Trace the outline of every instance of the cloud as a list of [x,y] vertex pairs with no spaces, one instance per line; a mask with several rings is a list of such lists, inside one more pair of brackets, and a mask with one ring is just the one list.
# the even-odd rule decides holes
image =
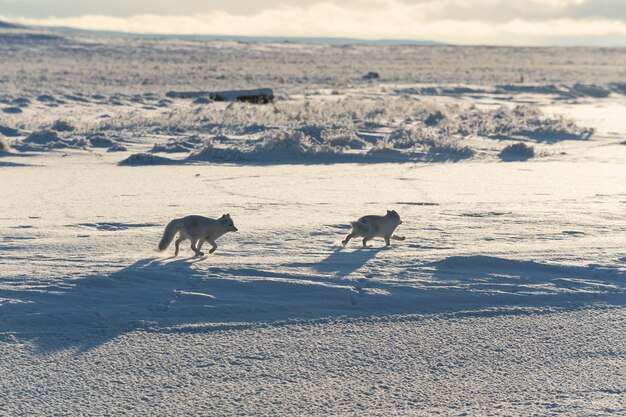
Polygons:
[[[68,26],[82,29],[105,30],[152,34],[281,36],[326,37],[350,37],[370,39],[427,39],[460,44],[504,44],[527,45],[568,43],[597,44],[602,42],[626,46],[626,21],[600,16],[578,17],[559,17],[558,11],[564,11],[583,4],[584,0],[529,0],[525,2],[513,2],[501,0],[425,0],[370,0],[362,1],[350,0],[344,3],[321,2],[298,6],[283,6],[264,9],[252,14],[239,14],[222,10],[183,15],[138,14],[130,16],[114,16],[99,14],[91,14],[72,17],[22,18],[9,20],[31,25],[54,26]],[[544,9],[544,17],[529,12]],[[473,5],[472,12],[467,11],[468,4]],[[527,12],[515,12],[521,8]]]

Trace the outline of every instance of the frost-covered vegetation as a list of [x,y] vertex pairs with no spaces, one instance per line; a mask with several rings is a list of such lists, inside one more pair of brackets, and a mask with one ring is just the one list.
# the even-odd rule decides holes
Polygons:
[[[406,161],[459,161],[481,155],[497,154],[502,148],[496,145],[502,139],[533,142],[551,142],[588,139],[593,133],[593,129],[582,127],[560,116],[546,116],[537,106],[521,105],[503,105],[497,108],[484,108],[450,102],[425,102],[410,96],[383,95],[374,99],[332,94],[304,98],[294,97],[284,98],[271,105],[256,105],[244,103],[209,103],[198,105],[186,99],[174,99],[158,111],[127,104],[128,110],[114,112],[99,118],[91,117],[53,120],[30,118],[18,125],[25,134],[15,140],[15,148],[20,151],[43,151],[57,149],[70,149],[123,151],[129,147],[122,145],[129,140],[142,146],[138,153],[177,154],[172,157],[152,159],[143,156],[130,160],[133,164],[213,161],[218,162],[257,161],[282,163],[289,160],[327,157],[336,162],[360,159]],[[475,140],[491,142],[493,146],[480,145],[480,153]],[[84,108],[94,107],[97,112],[98,105],[83,103]],[[162,101],[157,95],[150,95],[152,102]]]
[[65,120],[59,120],[61,119],[57,120],[51,125],[51,129],[55,131],[62,132],[70,132],[76,130],[76,127],[74,126],[69,122]]
[[20,151],[46,151],[56,149],[78,149],[87,150],[93,148],[107,148],[111,149],[119,145],[114,139],[97,132],[84,132],[80,134],[65,130],[42,129],[34,131],[24,138],[16,141],[14,147]]
[[505,161],[526,160],[535,157],[535,151],[533,146],[526,145],[525,143],[514,143],[516,144],[507,145],[499,154],[500,158]]
[[134,132],[149,136],[174,136],[169,141],[155,144],[150,151],[154,153],[187,153],[189,161],[226,161],[283,159],[293,157],[305,158],[314,155],[349,155],[378,156],[383,155],[424,160],[458,160],[470,158],[476,154],[468,139],[476,138],[500,140],[514,138],[536,142],[587,138],[594,132],[561,117],[547,117],[536,107],[527,106],[503,107],[493,110],[481,110],[473,106],[451,105],[439,105],[419,102],[405,97],[392,97],[376,100],[358,100],[350,98],[329,100],[283,101],[271,106],[256,106],[233,102],[226,106],[215,104],[177,108],[162,117],[155,117],[148,114],[132,115],[106,121],[94,128],[100,131]]
[[45,129],[32,132],[27,137],[22,140],[17,141],[15,146],[18,150],[25,151],[31,151],[57,149],[68,148],[84,149],[87,148],[88,144],[87,140],[83,138],[71,138],[61,136],[56,130]]

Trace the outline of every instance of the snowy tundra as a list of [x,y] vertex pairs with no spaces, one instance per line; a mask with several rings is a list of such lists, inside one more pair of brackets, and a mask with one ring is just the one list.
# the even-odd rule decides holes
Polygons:
[[[626,415],[626,96],[625,49],[270,44],[78,35],[24,28],[0,30],[0,415],[505,415]],[[214,218],[230,212],[239,232],[222,235],[218,252],[201,257],[186,249],[177,256],[156,250],[167,222],[193,214]],[[342,246],[354,218],[397,211],[402,240]],[[265,104],[213,100],[213,92],[272,88],[274,100]],[[381,75],[375,80],[362,77],[373,70]]]

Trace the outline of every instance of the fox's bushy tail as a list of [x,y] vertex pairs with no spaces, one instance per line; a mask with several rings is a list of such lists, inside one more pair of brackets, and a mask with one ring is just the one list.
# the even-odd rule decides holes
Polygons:
[[369,233],[369,229],[368,224],[357,221],[353,221],[355,222],[351,222],[352,229],[354,234],[358,236],[365,236]]
[[175,219],[168,223],[165,229],[161,240],[157,248],[161,251],[163,251],[167,249],[174,239],[181,226],[180,223],[180,219]]

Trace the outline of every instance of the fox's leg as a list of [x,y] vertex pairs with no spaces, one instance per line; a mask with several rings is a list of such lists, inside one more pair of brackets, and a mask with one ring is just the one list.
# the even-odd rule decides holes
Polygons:
[[367,241],[371,240],[374,236],[374,234],[369,234],[365,236],[362,241],[363,245],[363,247],[366,247],[367,245]]
[[195,252],[196,256],[203,256],[204,254],[203,252],[199,251],[196,247],[197,240],[191,240],[191,249]]
[[373,227],[370,227],[366,234],[364,235],[363,242],[363,247],[366,247],[366,242],[376,237],[377,233],[377,229]]
[[347,235],[347,236],[342,242],[343,245],[347,245],[351,238],[355,237],[353,233],[351,233]]
[[209,251],[210,254],[214,252],[217,248],[217,245],[214,240],[208,240],[207,238],[207,241],[212,247]]
[[186,239],[186,238],[182,236],[178,236],[180,237],[175,241],[175,256],[178,256],[179,252],[179,247],[180,243]]
[[402,241],[406,240],[405,239],[405,237],[401,236],[400,236],[395,235],[391,236],[391,239]]
[[200,250],[201,250],[202,247],[205,241],[206,240],[200,239],[197,245],[197,249]]
[[385,235],[384,237],[386,245],[386,246],[390,246],[390,237],[389,235]]

